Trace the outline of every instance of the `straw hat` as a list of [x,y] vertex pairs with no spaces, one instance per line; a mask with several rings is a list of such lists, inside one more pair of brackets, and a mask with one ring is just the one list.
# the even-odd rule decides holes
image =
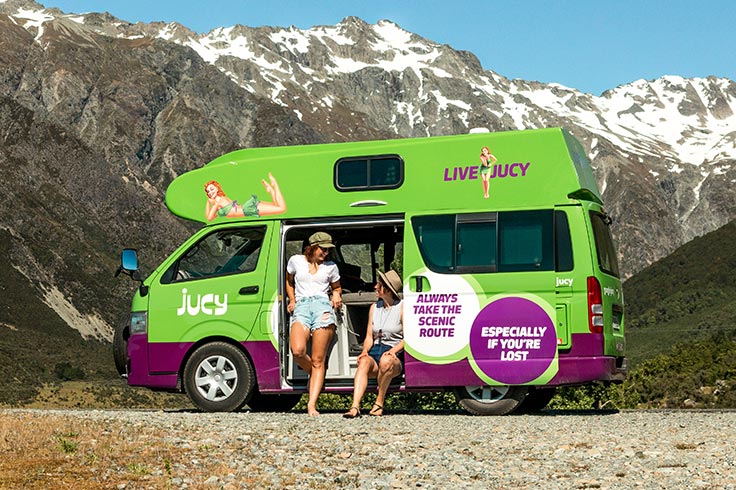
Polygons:
[[402,291],[402,281],[400,277],[397,272],[391,269],[385,273],[381,271],[378,271],[379,276],[384,284],[393,292],[396,297],[400,297],[400,291]]

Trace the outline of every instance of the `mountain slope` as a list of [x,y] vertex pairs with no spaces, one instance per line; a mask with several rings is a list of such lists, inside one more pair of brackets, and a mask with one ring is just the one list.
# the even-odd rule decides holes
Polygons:
[[627,321],[627,348],[634,364],[642,360],[670,350],[675,343],[681,342],[688,343],[711,336],[719,332],[736,332],[736,246],[736,220],[719,229],[693,240],[682,246],[670,255],[646,268],[625,282],[624,287]]

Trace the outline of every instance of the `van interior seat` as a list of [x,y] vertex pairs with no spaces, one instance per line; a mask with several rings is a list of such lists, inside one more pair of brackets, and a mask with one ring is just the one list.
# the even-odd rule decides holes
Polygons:
[[341,320],[341,327],[344,327],[348,340],[350,355],[359,355],[362,350],[366,332],[370,307],[374,303],[376,299],[375,293],[371,292],[359,291],[360,292],[343,293],[342,297]]

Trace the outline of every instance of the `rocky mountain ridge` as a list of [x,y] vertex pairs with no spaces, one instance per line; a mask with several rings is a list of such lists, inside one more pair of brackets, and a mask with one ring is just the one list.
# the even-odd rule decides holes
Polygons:
[[152,267],[192,230],[192,225],[169,216],[162,201],[166,186],[175,177],[233,148],[466,133],[473,126],[499,130],[563,126],[578,137],[588,152],[609,211],[616,223],[614,231],[627,277],[679,246],[736,218],[736,83],[723,78],[688,79],[672,76],[650,81],[639,80],[596,96],[559,85],[508,79],[482,66],[474,54],[429,41],[386,20],[371,25],[351,16],[335,26],[318,26],[310,29],[232,26],[198,34],[178,24],[132,24],[103,13],[67,14],[27,0],[0,1],[0,161],[10,198],[0,205],[0,228],[11,242],[11,261],[58,316],[87,320],[86,335],[109,339],[110,327],[126,309],[129,286],[110,282],[106,274],[114,269],[118,251],[123,244],[138,246]]

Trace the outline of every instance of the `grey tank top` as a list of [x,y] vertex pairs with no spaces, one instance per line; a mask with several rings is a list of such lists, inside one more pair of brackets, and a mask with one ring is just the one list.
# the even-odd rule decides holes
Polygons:
[[398,344],[403,338],[403,329],[401,321],[401,313],[402,303],[399,301],[386,309],[382,300],[379,300],[376,304],[373,315],[373,324],[372,326],[374,345],[382,344],[392,347]]

